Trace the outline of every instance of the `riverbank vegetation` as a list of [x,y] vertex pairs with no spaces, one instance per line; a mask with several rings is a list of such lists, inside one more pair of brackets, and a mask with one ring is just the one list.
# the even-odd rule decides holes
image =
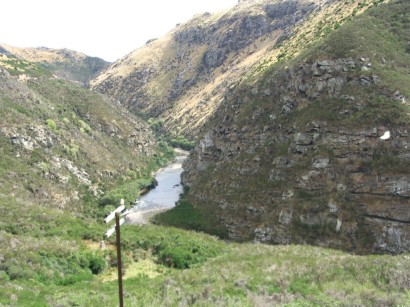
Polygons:
[[195,141],[189,139],[175,131],[167,131],[164,126],[164,121],[162,118],[154,119],[156,118],[151,118],[147,120],[147,122],[153,131],[158,139],[163,142],[173,147],[182,149],[188,151],[192,150],[195,145]]
[[140,173],[130,170],[116,179],[116,184],[110,183],[110,188],[98,201],[100,207],[110,206],[108,211],[111,211],[112,207],[120,203],[123,198],[127,206],[131,205],[145,192],[155,187],[157,183],[152,174],[159,168],[164,166],[175,157],[174,149],[164,142],[159,142],[157,156],[148,161],[148,166]]

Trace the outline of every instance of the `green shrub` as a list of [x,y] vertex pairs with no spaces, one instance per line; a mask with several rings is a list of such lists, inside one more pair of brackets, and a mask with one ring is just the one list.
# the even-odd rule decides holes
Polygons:
[[160,118],[157,119],[153,118],[149,118],[147,122],[150,126],[154,133],[163,133],[164,131],[164,119]]
[[87,123],[82,120],[79,120],[80,131],[84,133],[88,133],[89,135],[91,132],[91,127]]
[[195,142],[189,140],[183,136],[179,135],[170,139],[169,142],[173,147],[178,147],[185,150],[192,150],[195,146]]
[[169,132],[165,130],[164,124],[164,120],[160,118],[158,119],[151,118],[147,121],[153,131],[156,135],[158,139],[163,140],[159,143],[160,149],[165,150],[166,153],[169,149],[165,148],[169,145],[168,144],[174,147],[177,147],[188,151],[194,148],[195,142],[188,139],[184,136],[179,134],[181,128],[177,126],[177,131],[173,131]]
[[201,242],[193,237],[191,238],[187,236],[183,237],[179,235],[175,235],[162,241],[160,245],[156,249],[162,263],[170,267],[174,267],[180,269],[190,268],[192,265],[201,263],[207,260],[208,258],[216,256],[218,254],[218,250],[207,242]]
[[89,256],[89,268],[94,275],[97,275],[104,271],[104,270],[106,267],[106,263],[103,257],[94,254]]
[[78,158],[78,154],[80,147],[78,145],[74,144],[69,145],[63,144],[62,146],[63,148],[63,152],[67,154],[76,159]]
[[6,272],[1,270],[0,271],[0,282],[4,283],[10,280],[10,278]]
[[116,207],[119,203],[122,198],[128,204],[133,204],[140,195],[143,189],[149,189],[155,186],[155,179],[142,178],[137,180],[130,181],[119,185],[114,189],[108,192],[101,198],[99,202],[100,206],[112,205]]
[[223,246],[222,242],[218,241],[216,238],[193,232],[189,232],[169,227],[153,226],[138,227],[140,228],[130,227],[124,227],[122,233],[122,244],[125,250],[133,250],[138,249],[151,250],[154,255],[158,257],[158,261],[170,267],[174,267],[180,269],[189,268],[196,264],[202,263],[208,259],[217,256],[221,251]]
[[56,130],[57,128],[57,126],[55,122],[51,119],[47,119],[46,122],[47,127],[51,130]]
[[[30,280],[34,280],[46,285],[66,285],[76,283],[82,281],[88,281],[92,279],[92,275],[101,273],[106,267],[104,258],[97,252],[92,252],[84,250],[73,241],[63,240],[59,239],[51,240],[48,238],[36,238],[19,235],[4,234],[0,240],[5,249],[1,251],[4,258],[0,266],[0,280],[7,281]],[[13,246],[14,250],[9,247]]]

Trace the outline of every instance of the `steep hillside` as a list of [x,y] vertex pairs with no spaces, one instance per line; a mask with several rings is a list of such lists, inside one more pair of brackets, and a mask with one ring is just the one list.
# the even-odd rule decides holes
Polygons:
[[291,36],[295,27],[313,14],[319,19],[333,10],[339,9],[339,13],[334,15],[332,22],[337,22],[350,15],[357,3],[347,2],[336,2],[319,0],[309,1],[250,0],[241,2],[231,10],[214,14],[206,13],[196,16],[189,22],[179,25],[165,37],[151,40],[143,47],[134,51],[122,59],[114,63],[95,79],[91,83],[92,88],[114,97],[122,104],[134,112],[146,114],[150,117],[164,118],[167,130],[193,136],[215,111],[223,100],[226,90],[234,86],[249,69],[253,65],[268,56],[273,50],[277,50],[278,44]]
[[25,61],[25,66],[29,66],[29,63],[35,63],[37,68],[49,71],[60,78],[76,82],[84,86],[94,77],[109,65],[109,63],[99,58],[88,56],[82,53],[66,49],[52,49],[44,47],[40,48],[18,48],[7,45],[0,45],[0,66],[9,69],[11,74],[21,75],[25,73],[23,67]]
[[[203,130],[201,140],[185,165],[184,182],[190,189],[189,197],[196,208],[206,212],[226,228],[231,239],[273,243],[304,243],[335,247],[358,252],[383,252],[398,253],[410,251],[410,134],[410,107],[409,103],[410,65],[410,3],[406,1],[393,1],[389,4],[377,4],[361,16],[350,16],[353,20],[318,33],[318,42],[293,53],[292,44],[310,34],[309,25],[302,25],[291,40],[283,43],[287,53],[281,59],[273,58],[255,67],[239,86],[230,88],[221,106]],[[358,10],[366,4],[356,3]]]
[[0,77],[1,118],[0,131],[2,158],[2,195],[9,197],[16,194],[27,205],[34,204],[53,208],[72,209],[81,203],[80,199],[86,191],[96,195],[114,186],[120,177],[126,178],[129,176],[135,179],[142,176],[149,176],[148,164],[153,160],[157,150],[156,142],[147,124],[121,108],[105,97],[60,79],[48,76],[19,78],[11,76],[8,71],[2,69]]
[[114,63],[91,82],[92,88],[112,96],[133,112],[147,116],[163,119],[168,132],[192,137],[196,137],[199,130],[215,112],[230,89],[234,88],[246,73],[256,64],[261,70],[273,62],[291,57],[298,53],[301,48],[314,42],[379,1],[367,0],[342,1],[326,0],[303,1],[285,0],[248,0],[239,2],[233,9],[215,14],[206,13],[196,16],[187,23],[179,25],[164,37],[148,41],[146,45]]
[[151,172],[162,164],[172,153],[158,146],[147,124],[102,95],[53,76],[35,63],[13,59],[18,66],[19,76],[13,66],[7,69],[0,68],[0,243],[0,280],[34,280],[38,282],[64,284],[90,279],[104,268],[105,262],[102,257],[85,249],[82,240],[87,239],[101,240],[105,231],[102,221],[104,215],[118,205],[120,198],[125,198],[128,205],[135,200],[142,189],[152,184]]

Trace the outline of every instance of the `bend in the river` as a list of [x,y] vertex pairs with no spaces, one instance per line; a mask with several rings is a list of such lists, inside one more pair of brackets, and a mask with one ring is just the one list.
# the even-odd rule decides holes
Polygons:
[[128,224],[144,224],[148,223],[149,218],[156,214],[173,208],[178,200],[180,195],[183,191],[183,188],[181,184],[181,174],[183,170],[182,165],[188,154],[188,152],[182,150],[176,149],[176,153],[177,155],[174,161],[167,166],[159,170],[155,175],[158,185],[147,193],[140,197],[137,201],[135,206],[128,210],[125,217]]

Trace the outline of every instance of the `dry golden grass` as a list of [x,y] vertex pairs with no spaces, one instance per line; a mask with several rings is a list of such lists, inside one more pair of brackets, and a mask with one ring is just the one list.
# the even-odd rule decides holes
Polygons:
[[[143,259],[145,260],[140,260],[136,262],[132,262],[129,266],[126,267],[123,277],[124,280],[135,278],[139,276],[144,276],[150,278],[154,278],[162,274],[163,274],[164,270],[163,266],[157,264],[151,259]],[[108,282],[118,280],[118,272],[116,268],[112,268],[105,273],[98,278],[104,282]]]
[[[47,49],[27,48],[23,48],[15,47],[7,45],[0,45],[5,49],[19,58],[31,62],[46,62],[50,63],[60,61],[64,61],[65,57],[57,52],[62,50],[54,49]],[[80,58],[84,58],[87,56],[83,53],[71,51],[78,57]]]
[[[91,83],[93,87],[97,86],[106,79],[126,78],[137,69],[155,68],[155,73],[147,73],[148,79],[142,89],[148,97],[151,97],[142,111],[148,112],[157,109],[164,109],[160,115],[165,121],[167,130],[178,131],[183,134],[194,135],[200,128],[215,112],[223,100],[223,96],[227,88],[235,86],[247,77],[257,76],[282,59],[289,60],[298,55],[306,46],[322,38],[348,20],[354,15],[360,14],[372,5],[372,0],[335,1],[326,4],[321,0],[313,1],[319,8],[294,28],[291,37],[277,46],[277,41],[283,31],[269,33],[259,38],[253,43],[239,51],[229,53],[222,65],[207,72],[207,78],[198,78],[198,70],[209,47],[206,43],[197,43],[179,42],[173,37],[177,34],[196,28],[207,28],[218,23],[222,24],[229,19],[235,20],[240,15],[254,16],[264,14],[264,5],[274,3],[274,1],[257,0],[241,2],[232,9],[215,14],[203,14],[197,15],[190,21],[178,26],[162,38],[152,42],[143,47],[136,50],[123,59],[117,62]],[[168,103],[168,97],[175,87],[174,82],[180,74],[182,81],[197,80],[196,84],[192,86],[184,86],[181,93],[172,103]],[[218,28],[216,33],[223,35],[236,25],[231,24]],[[127,89],[130,100],[134,95],[133,90]],[[304,4],[312,1],[303,0]]]
[[123,58],[116,62],[111,66],[104,72],[91,82],[91,86],[95,86],[107,78],[126,77],[135,71],[135,67],[141,66],[151,66],[152,64],[157,65],[161,61],[164,56],[165,50],[171,39],[170,33],[162,38],[155,41],[149,44],[130,53]]

